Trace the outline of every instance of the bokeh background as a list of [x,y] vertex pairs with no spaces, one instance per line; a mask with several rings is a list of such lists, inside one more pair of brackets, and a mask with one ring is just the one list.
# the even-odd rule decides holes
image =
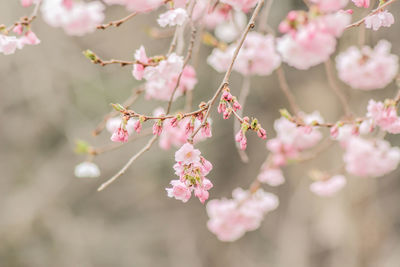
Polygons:
[[[150,55],[166,53],[170,39],[152,40],[146,32],[154,25],[158,12],[136,17],[120,27],[94,33],[81,38],[66,36],[61,29],[52,28],[38,18],[33,28],[42,41],[41,45],[28,47],[11,56],[0,56],[0,267],[40,267],[47,266],[68,267],[195,266],[338,267],[396,267],[400,266],[400,189],[399,170],[379,179],[362,179],[349,176],[349,185],[335,197],[323,200],[311,194],[308,189],[310,181],[306,173],[312,168],[327,170],[340,169],[342,153],[338,147],[333,147],[312,161],[285,169],[286,183],[278,188],[263,188],[277,194],[280,200],[279,208],[266,216],[259,230],[248,233],[235,243],[222,243],[206,229],[207,216],[204,206],[194,199],[185,204],[167,197],[164,189],[174,176],[172,165],[175,150],[163,151],[156,145],[133,165],[127,173],[103,192],[96,192],[97,187],[116,172],[147,140],[130,143],[119,150],[101,155],[95,159],[103,174],[97,179],[76,179],[73,174],[74,166],[86,158],[73,153],[75,139],[83,139],[96,146],[109,143],[109,133],[92,138],[91,132],[104,115],[110,111],[109,102],[124,102],[138,83],[131,77],[131,67],[107,66],[92,65],[81,53],[84,49],[90,48],[104,58],[131,59],[135,50],[143,43]],[[230,197],[231,191],[238,186],[245,188],[254,180],[267,154],[265,143],[253,135],[249,139],[249,164],[242,163],[236,151],[233,136],[233,120],[224,121],[214,112],[213,138],[198,145],[204,156],[215,165],[210,177],[214,184],[210,198]],[[329,122],[338,119],[342,113],[338,100],[328,87],[323,66],[317,66],[305,72],[284,65],[288,81],[304,112],[319,110]],[[277,78],[275,74],[267,77],[252,77],[250,94],[245,109],[246,114],[257,116],[269,133],[273,137],[273,121],[279,117],[278,109],[289,106],[278,87]],[[223,77],[205,64],[205,59],[212,49],[201,47],[198,65],[199,82],[194,92],[194,103],[209,99]],[[339,83],[358,115],[365,114],[367,101],[371,98],[382,100],[395,94],[396,88],[394,84],[385,89],[369,93],[353,90]],[[393,53],[400,55],[400,25],[397,21],[390,29],[384,28],[376,32],[367,31],[366,42],[373,45],[383,38],[393,42]],[[301,0],[278,0],[273,4],[269,22],[274,29],[288,11],[295,8],[305,9]],[[27,12],[14,0],[2,0],[0,4],[0,22],[8,25]],[[338,45],[339,51],[357,43],[358,29],[352,29],[345,33]],[[164,103],[141,100],[134,105],[135,110],[147,113]],[[106,20],[121,18],[128,13],[121,7],[109,7]],[[242,82],[238,73],[232,76],[231,88],[236,95]],[[394,4],[390,11],[395,15],[400,13],[400,4]],[[389,135],[387,139],[399,146],[399,137]],[[184,102],[178,101],[174,108],[180,109]],[[363,15],[356,11],[355,18]]]

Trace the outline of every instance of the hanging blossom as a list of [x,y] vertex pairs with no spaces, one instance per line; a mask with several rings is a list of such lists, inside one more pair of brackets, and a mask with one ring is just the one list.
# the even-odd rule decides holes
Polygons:
[[368,8],[370,4],[370,0],[352,0],[353,3],[358,7]]
[[311,67],[319,64],[327,60],[334,51],[337,43],[336,38],[341,36],[345,28],[350,23],[351,17],[348,13],[340,11],[323,15],[308,13],[301,11],[291,11],[285,20],[280,23],[279,30],[286,34],[277,40],[277,50],[282,56],[283,61],[295,68],[305,70]]
[[192,66],[188,65],[183,68],[183,58],[174,53],[171,54],[166,58],[162,56],[158,56],[150,58],[147,57],[144,47],[142,45],[135,53],[136,64],[134,64],[132,74],[137,80],[146,79],[145,89],[147,98],[151,98],[168,101],[177,84],[179,75],[182,72],[179,85],[174,95],[174,99],[175,99],[182,95],[186,91],[193,90],[197,82],[195,69]]
[[72,35],[81,36],[95,31],[97,26],[103,22],[104,18],[104,6],[101,2],[97,1],[88,2],[78,1],[52,0],[43,0],[43,2],[41,10],[43,15],[43,19],[50,25],[54,27],[62,27],[67,34]]
[[394,25],[394,17],[391,13],[386,10],[377,13],[369,16],[365,18],[365,24],[366,28],[368,28],[372,29],[376,31],[381,27],[390,27],[393,23]]
[[317,5],[320,11],[324,12],[328,12],[337,11],[343,8],[348,4],[348,0],[310,0],[310,2]]
[[121,5],[125,6],[127,9],[133,12],[145,13],[156,9],[159,7],[164,4],[164,0],[104,0],[105,3],[109,5],[115,5],[113,4]]
[[400,149],[397,147],[391,147],[389,142],[379,139],[370,140],[359,137],[351,137],[345,148],[345,153],[343,157],[346,167],[347,172],[356,176],[365,177],[379,177],[389,173],[397,168],[397,166],[400,160]]
[[207,212],[210,219],[207,224],[208,229],[217,236],[220,241],[232,242],[242,237],[246,232],[255,230],[260,227],[260,225],[265,215],[269,212],[277,208],[279,204],[278,198],[274,194],[265,192],[263,189],[259,189],[254,193],[238,188],[232,192],[233,199],[216,199],[212,200],[207,203]]
[[241,10],[247,13],[248,12],[257,4],[258,0],[222,0],[219,2],[227,4],[231,6],[237,10]]
[[[118,130],[118,128],[120,128],[123,123],[123,119],[122,121],[121,117],[115,117],[108,120],[107,119],[106,127],[107,131],[111,133],[112,134]],[[136,125],[138,120],[132,119],[134,118],[130,118],[126,124],[126,129],[129,136],[133,134],[135,130],[135,125]]]
[[1,34],[0,35],[0,53],[4,53],[2,54],[7,55],[13,54],[15,53],[17,49],[21,49],[26,45],[36,45],[40,43],[40,41],[36,35],[33,31],[29,30],[22,37],[18,38],[15,36],[9,36]]
[[391,45],[387,40],[380,40],[373,49],[367,46],[364,46],[360,49],[354,46],[339,54],[336,59],[336,67],[338,71],[339,78],[344,82],[354,88],[365,90],[381,89],[385,87],[394,79],[398,72],[399,67],[398,56],[391,54],[390,55]]
[[188,19],[188,15],[185,9],[181,8],[175,8],[177,9],[173,9],[161,14],[157,20],[158,24],[162,27],[170,26],[183,25],[184,22]]
[[78,164],[75,168],[75,169],[74,173],[77,178],[95,178],[100,176],[100,171],[97,165],[91,162],[85,162]]
[[[272,35],[265,35],[255,32],[250,32],[245,40],[236,60],[234,64],[233,69],[243,75],[258,75],[263,76],[270,75],[281,64],[281,60],[275,49],[274,38]],[[238,44],[232,44],[224,51],[216,47],[208,58],[207,61],[213,68],[219,72],[225,72],[228,68],[237,45]]]
[[[289,121],[287,118],[282,117],[274,122],[274,128],[277,132],[277,136],[267,142],[267,149],[273,153],[272,158],[272,162],[274,166],[282,166],[286,164],[287,160],[296,158],[300,152],[315,146],[322,138],[322,133],[317,128],[309,126],[303,127],[297,127],[295,123]],[[306,125],[312,125],[316,122],[321,123],[325,122],[317,110],[310,114],[300,114],[301,117]]]
[[247,18],[244,12],[238,11],[231,11],[228,19],[227,19],[216,25],[214,32],[216,37],[220,40],[224,42],[230,43],[236,40],[240,35],[245,27],[247,23]]
[[208,5],[208,0],[201,0],[203,1],[198,1],[194,9],[193,14],[193,19],[201,19],[201,21],[207,29],[211,30],[215,28],[225,22],[229,21],[233,19],[232,13],[233,11],[231,6],[220,2],[219,1],[217,5],[213,6]]
[[319,196],[324,197],[330,197],[334,195],[338,192],[343,188],[344,188],[347,183],[346,178],[342,175],[335,175],[322,180],[316,181],[310,184],[310,191]]
[[385,103],[381,102],[377,102],[373,100],[370,100],[367,109],[368,109],[367,118],[372,119],[372,122],[377,125],[383,130],[393,134],[400,134],[400,118],[397,114],[396,103],[392,100],[385,101]]
[[209,191],[213,186],[210,180],[205,177],[212,170],[212,164],[203,157],[198,149],[194,149],[193,145],[186,143],[175,153],[176,164],[174,166],[175,173],[179,178],[179,180],[173,180],[169,183],[173,186],[166,189],[168,196],[175,199],[180,200],[185,203],[189,200],[193,191],[195,196],[203,203],[209,198]]

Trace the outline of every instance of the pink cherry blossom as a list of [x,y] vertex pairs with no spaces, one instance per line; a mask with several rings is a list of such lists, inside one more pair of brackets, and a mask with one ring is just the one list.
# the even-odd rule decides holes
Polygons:
[[368,106],[368,110],[367,117],[372,119],[373,123],[379,126],[381,129],[393,134],[397,134],[400,133],[400,118],[397,114],[396,106],[392,105],[386,105],[381,102],[375,102],[374,100],[370,100]]
[[27,31],[23,37],[21,37],[20,41],[22,44],[23,45],[36,45],[40,44],[40,41],[36,35],[33,31],[29,30],[30,31]]
[[368,8],[370,4],[370,0],[352,0],[353,3],[358,7]]
[[[236,40],[240,35],[242,31],[245,27],[247,23],[247,17],[244,12],[238,11],[231,11],[229,14],[230,19],[226,19],[226,14],[224,19],[219,23],[216,26],[215,24],[215,28],[214,32],[216,37],[220,40],[225,42],[230,43]],[[204,21],[207,25],[208,24],[210,23],[205,21],[209,18],[205,18]],[[221,15],[224,16],[224,14]]]
[[32,4],[36,4],[39,3],[40,0],[21,0],[21,5],[24,7],[28,7],[32,5]]
[[310,185],[310,190],[315,194],[322,197],[328,197],[332,196],[342,189],[346,184],[346,178],[342,175],[336,175],[334,176],[333,176],[327,180],[318,181],[314,182]]
[[346,26],[350,21],[350,15],[344,12],[337,12],[331,14],[323,15],[316,18],[309,18],[310,22],[303,24],[299,24],[296,29],[293,29],[277,40],[277,49],[282,57],[283,61],[296,68],[304,70],[321,63],[327,60],[331,54],[335,51],[336,43],[336,37],[340,37]]
[[181,162],[184,164],[189,164],[197,162],[201,161],[200,160],[200,156],[201,152],[197,149],[194,149],[193,145],[189,144],[190,143],[185,143],[175,154],[175,159],[177,162]]
[[343,8],[347,5],[348,1],[349,0],[309,0],[313,3],[317,5],[320,10],[324,12],[328,12],[337,11]]
[[339,54],[336,59],[336,65],[339,77],[342,81],[350,85],[351,87],[364,90],[380,89],[385,87],[396,77],[399,67],[398,56],[390,54],[391,44],[385,40],[381,40],[373,49],[367,46],[365,46],[360,49],[354,46]]
[[111,137],[111,141],[116,142],[124,142],[122,143],[128,142],[129,135],[127,130],[122,128],[123,127],[118,127],[112,135]]
[[85,2],[81,1],[72,3],[68,6],[64,5],[64,0],[43,0],[43,2],[41,10],[43,15],[43,19],[50,25],[54,27],[60,27],[64,29],[67,34],[72,35],[81,36],[95,31],[97,26],[104,20],[104,5],[99,1]]
[[246,232],[255,230],[259,227],[264,216],[269,212],[277,208],[279,202],[277,197],[270,193],[264,192],[261,188],[251,195],[251,193],[240,188],[236,188],[232,193],[233,199],[212,200],[207,203],[207,211],[209,218],[207,225],[209,230],[217,236],[220,241],[231,242],[236,240],[243,236]]
[[187,20],[188,16],[188,15],[185,9],[181,8],[175,8],[177,9],[170,10],[160,15],[157,21],[160,26],[163,27],[170,26],[183,25],[183,23]]
[[164,4],[164,0],[104,0],[105,4],[111,5],[116,4],[125,6],[127,9],[133,12],[146,13],[158,8],[159,7]]
[[14,36],[9,36],[0,34],[0,53],[2,53],[5,55],[7,55],[14,54],[16,50],[19,46],[19,42],[17,38]]
[[173,197],[178,200],[180,200],[185,203],[190,199],[191,195],[191,189],[184,183],[179,180],[173,180],[169,183],[172,185],[172,188],[166,188],[168,196],[172,198]]
[[13,29],[13,33],[14,32],[19,35],[22,35],[24,28],[21,24],[16,25]]
[[386,10],[385,10],[375,14],[371,15],[365,18],[365,27],[371,29],[371,28],[375,31],[376,31],[381,27],[390,27],[394,22],[394,17],[391,13]]
[[347,143],[345,150],[344,159],[346,166],[346,170],[351,174],[362,177],[377,177],[382,176],[396,169],[400,159],[400,149],[397,147],[391,147],[389,142],[379,139],[373,140],[369,140],[358,137],[352,137]]
[[285,178],[284,177],[281,169],[276,167],[269,167],[262,169],[260,173],[257,178],[260,182],[265,183],[271,186],[278,186],[284,183],[285,182]]
[[[271,74],[281,63],[280,57],[275,50],[274,41],[274,37],[270,35],[264,35],[254,32],[248,33],[248,35],[239,53],[235,63],[233,69],[243,75],[256,75],[265,76]],[[231,44],[224,52],[217,48],[214,49],[212,53],[208,58],[208,62],[213,68],[219,72],[223,72],[227,70],[237,44]],[[259,52],[263,50],[263,54]]]

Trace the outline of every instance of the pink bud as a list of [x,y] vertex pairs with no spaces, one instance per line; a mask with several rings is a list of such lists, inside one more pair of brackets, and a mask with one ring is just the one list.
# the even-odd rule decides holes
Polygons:
[[294,11],[290,11],[287,16],[287,18],[291,21],[292,21],[296,20],[298,15],[297,16],[297,12],[293,10]]
[[23,31],[23,26],[20,24],[19,24],[15,26],[13,30],[13,32],[14,32],[19,35],[21,35]]
[[240,142],[243,138],[243,134],[242,130],[239,130],[235,136],[235,140],[236,142]]
[[120,127],[115,130],[111,137],[111,141],[116,142],[122,142],[124,143],[128,141],[129,135],[126,129]]
[[232,106],[235,111],[240,110],[241,110],[242,107],[241,106],[239,102],[238,101],[234,101],[233,105]]
[[223,118],[225,119],[229,119],[232,111],[230,109],[226,109],[223,114]]
[[29,30],[25,34],[22,38],[22,43],[25,44],[32,45],[36,45],[40,43],[40,41],[34,32]]
[[247,139],[244,135],[240,142],[240,148],[241,150],[245,150],[247,146]]
[[209,197],[209,192],[200,187],[197,187],[195,190],[195,196],[199,198],[200,202],[204,204],[204,203]]
[[162,127],[162,123],[158,122],[155,122],[153,126],[153,135],[156,135],[160,136],[162,132],[163,128]]
[[225,91],[224,92],[222,95],[222,99],[223,99],[229,102],[231,101],[233,97],[229,92]]
[[217,113],[221,113],[225,112],[226,108],[226,103],[224,102],[220,102],[217,110],[219,112]]
[[258,131],[257,130],[257,135],[264,140],[267,138],[266,130],[260,127]]
[[194,130],[194,126],[191,122],[190,120],[186,125],[185,128],[185,133],[186,135],[192,133]]
[[285,19],[284,21],[283,21],[280,23],[278,28],[281,33],[285,33],[289,32],[290,28],[290,26]]
[[208,137],[208,138],[212,136],[211,131],[210,123],[208,121],[204,127],[203,126],[201,130],[204,137]]
[[33,4],[33,0],[21,0],[21,3],[23,7],[28,7],[32,5]]
[[140,120],[140,119],[136,121],[135,122],[133,126],[133,128],[137,133],[141,133],[140,132],[142,128],[142,124]]
[[176,127],[178,124],[178,119],[175,117],[171,119],[170,124],[172,127]]
[[142,80],[144,73],[144,66],[141,64],[135,64],[134,63],[133,68],[132,74],[136,80]]
[[339,131],[339,127],[337,125],[333,125],[335,126],[331,127],[330,132],[331,137],[335,139],[338,137]]

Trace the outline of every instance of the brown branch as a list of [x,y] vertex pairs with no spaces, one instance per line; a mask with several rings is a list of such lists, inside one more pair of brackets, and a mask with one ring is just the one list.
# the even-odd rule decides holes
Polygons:
[[281,66],[276,70],[278,77],[279,85],[282,91],[285,95],[289,103],[291,110],[297,115],[299,114],[300,110],[299,106],[297,104],[294,96],[290,90],[289,86],[287,82],[283,68]]
[[114,27],[118,27],[130,19],[137,15],[137,12],[134,12],[119,20],[112,21],[108,22],[110,23],[104,24],[97,26],[97,29],[101,29],[104,30],[109,27],[113,26]]
[[220,93],[229,85],[229,79],[235,62],[239,52],[246,38],[248,33],[251,29],[255,27],[255,21],[264,2],[264,0],[260,0],[257,4],[249,21],[241,37],[235,50],[229,67],[225,74],[224,78],[222,82],[212,98],[207,104],[208,109],[203,121],[201,125],[195,129],[191,136],[188,138],[188,142],[193,143],[193,139],[202,127],[203,127],[207,124],[207,120],[210,114],[210,111]]
[[338,97],[341,103],[346,116],[346,117],[350,117],[352,116],[352,112],[346,97],[336,83],[333,72],[332,67],[332,63],[330,59],[328,59],[324,64],[329,86],[330,86],[333,91]]

